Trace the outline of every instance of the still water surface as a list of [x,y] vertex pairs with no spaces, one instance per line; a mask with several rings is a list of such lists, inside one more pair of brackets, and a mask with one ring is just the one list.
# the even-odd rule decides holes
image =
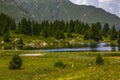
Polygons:
[[[103,43],[95,43],[93,44],[87,43],[87,46],[86,47],[78,48],[65,48],[51,49],[47,49],[43,51],[47,52],[71,52],[84,51],[117,51],[120,49],[116,46],[110,46],[110,43],[105,43],[101,42]],[[84,44],[83,42],[82,44]]]

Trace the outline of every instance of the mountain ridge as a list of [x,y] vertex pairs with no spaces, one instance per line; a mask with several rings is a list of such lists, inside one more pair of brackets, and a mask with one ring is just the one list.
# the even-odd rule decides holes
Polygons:
[[0,12],[4,13],[16,18],[18,20],[19,20],[23,17],[28,17],[26,18],[30,17],[32,19],[39,21],[47,20],[51,21],[56,20],[63,20],[67,21],[73,19],[71,20],[76,20],[76,19],[86,22],[91,23],[100,22],[104,24],[105,23],[109,23],[111,25],[115,25],[119,26],[120,24],[120,18],[117,16],[108,12],[107,12],[104,10],[100,8],[92,7],[94,6],[77,5],[73,3],[68,0],[3,0],[1,1],[0,2]]

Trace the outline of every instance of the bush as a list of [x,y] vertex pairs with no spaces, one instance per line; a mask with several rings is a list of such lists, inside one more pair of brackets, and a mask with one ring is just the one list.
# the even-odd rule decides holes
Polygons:
[[36,49],[31,46],[25,46],[24,45],[23,50],[33,50]]
[[5,43],[2,47],[4,47],[2,48],[6,50],[7,49],[12,49],[12,48],[9,43]]
[[9,68],[10,69],[14,69],[12,70],[16,69],[20,69],[22,65],[22,60],[20,56],[16,54],[15,54],[12,59],[12,61],[10,61]]
[[101,65],[104,64],[104,61],[101,55],[99,54],[96,58],[96,63],[97,65]]
[[55,62],[54,65],[54,67],[61,68],[65,68],[67,66],[61,61],[57,62]]
[[10,34],[6,33],[3,35],[3,41],[6,42],[10,42],[9,35]]
[[22,39],[20,38],[16,38],[15,41],[15,47],[18,49],[23,49],[24,44]]

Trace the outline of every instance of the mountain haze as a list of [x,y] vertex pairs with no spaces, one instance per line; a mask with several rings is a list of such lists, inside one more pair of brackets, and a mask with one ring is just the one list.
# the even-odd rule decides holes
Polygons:
[[23,17],[29,17],[36,20],[40,21],[45,20],[51,20],[49,21],[58,20],[72,20],[70,19],[76,20],[76,19],[86,22],[91,23],[95,22],[108,23],[111,25],[118,25],[116,26],[120,25],[120,18],[115,15],[112,14],[105,11],[105,10],[98,8],[92,7],[94,6],[77,5],[72,3],[68,0],[1,0],[0,3],[0,12],[2,12],[14,17],[18,20],[22,18]]
[[10,16],[14,17],[18,20],[22,18],[20,17],[28,17],[26,13],[17,5],[16,4],[13,0],[0,0],[0,12],[7,14]]

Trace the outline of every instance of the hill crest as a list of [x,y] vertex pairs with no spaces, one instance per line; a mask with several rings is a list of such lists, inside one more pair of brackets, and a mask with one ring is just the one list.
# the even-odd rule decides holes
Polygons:
[[23,17],[29,17],[35,20],[40,21],[47,20],[51,21],[56,20],[63,20],[67,21],[73,19],[71,20],[75,20],[77,19],[85,22],[92,23],[96,22],[100,22],[104,24],[105,23],[109,23],[111,25],[118,25],[116,26],[120,25],[120,18],[113,14],[109,13],[104,10],[100,8],[98,8],[91,6],[78,5],[74,4],[68,0],[1,0],[0,3],[0,12],[2,12],[9,15],[14,17],[19,20],[20,19]]

